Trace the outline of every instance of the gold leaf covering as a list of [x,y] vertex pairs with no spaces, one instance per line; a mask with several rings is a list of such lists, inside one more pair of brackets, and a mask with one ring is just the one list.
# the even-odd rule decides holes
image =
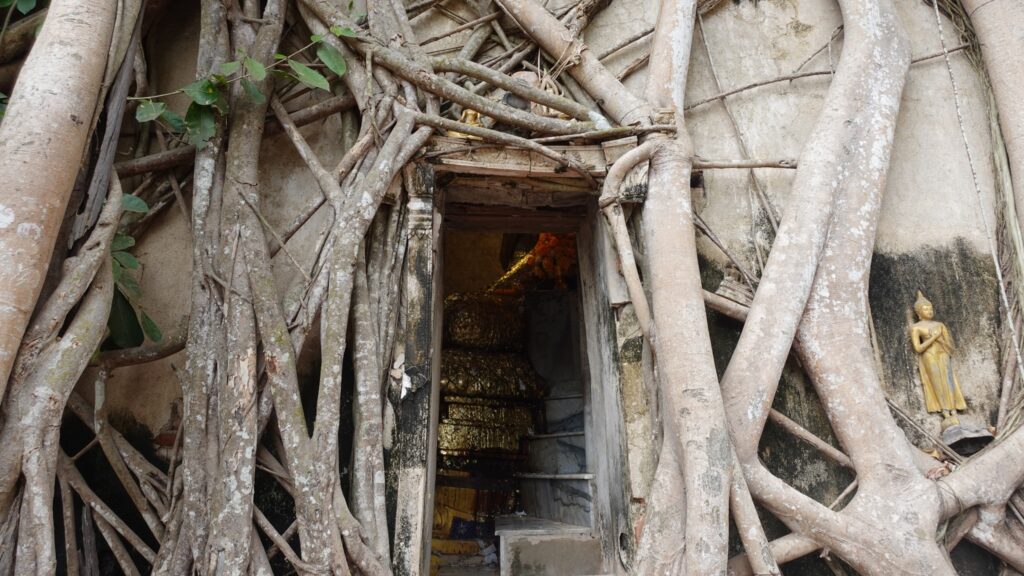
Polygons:
[[539,398],[543,396],[543,381],[523,356],[513,353],[489,352],[455,349],[442,351],[441,378],[441,389],[443,394],[452,394],[481,397],[528,398]]
[[525,323],[521,298],[478,293],[480,294],[454,294],[445,298],[445,343],[447,347],[459,347],[498,351],[518,351],[522,349],[525,338]]

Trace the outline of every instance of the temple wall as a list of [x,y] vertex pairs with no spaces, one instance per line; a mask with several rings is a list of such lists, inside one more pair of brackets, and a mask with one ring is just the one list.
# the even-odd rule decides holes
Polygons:
[[[966,137],[974,162],[980,196],[976,193],[954,105],[952,87],[942,56],[911,65],[904,92],[878,231],[870,299],[880,352],[881,373],[887,394],[933,434],[939,433],[939,417],[925,415],[915,357],[909,344],[909,328],[914,320],[912,306],[918,289],[933,299],[938,319],[947,322],[958,344],[956,365],[969,407],[965,421],[981,427],[991,422],[998,404],[1000,312],[992,256],[983,216],[995,234],[995,185],[987,94],[980,76],[963,51],[951,54],[952,68],[960,93]],[[815,57],[808,58],[824,45],[842,21],[836,3],[827,1],[797,1],[729,2],[703,18],[704,38],[695,34],[686,98],[692,104],[731,89],[801,71],[828,70],[841,53],[841,36]],[[758,87],[725,99],[751,158],[771,160],[797,159],[822,107],[829,81],[824,75]],[[705,171],[703,217],[731,252],[750,269],[757,269],[755,243],[764,249],[770,240],[766,221],[751,216],[757,202],[745,171]],[[737,135],[721,102],[710,102],[686,112],[697,155],[709,159],[740,159]],[[655,3],[617,1],[600,14],[588,29],[587,39],[598,53],[655,24]],[[895,3],[910,39],[913,59],[942,52],[932,7],[912,2]],[[779,214],[784,214],[794,170],[758,169],[755,175]],[[727,257],[702,235],[698,244],[705,263],[719,270],[706,273],[705,288],[716,289]],[[624,68],[646,49],[631,48],[616,55],[609,63],[614,70]],[[645,80],[642,70],[625,81],[635,93],[642,93]],[[952,24],[943,17],[946,46],[960,45]],[[720,85],[716,86],[711,60]]]
[[[931,432],[938,433],[939,418],[925,414],[909,335],[915,291],[921,289],[934,301],[938,319],[947,322],[958,345],[956,363],[970,411],[964,420],[980,426],[989,422],[998,402],[1000,317],[991,253],[982,217],[993,227],[995,190],[988,99],[981,79],[962,51],[950,56],[962,99],[966,137],[972,152],[981,195],[979,203],[961,136],[944,59],[937,58],[913,65],[907,78],[878,233],[870,297],[886,394]],[[704,33],[723,90],[806,70],[825,70],[841,53],[841,38],[809,61],[842,21],[833,0],[731,0],[704,18]],[[752,158],[797,159],[819,113],[828,85],[828,76],[817,76],[748,90],[725,100]],[[134,250],[141,261],[142,305],[167,333],[188,313],[190,263],[189,232],[180,212],[174,206],[160,217]],[[705,172],[703,217],[734,255],[755,268],[757,242],[764,251],[769,242],[765,221],[751,217],[753,197],[746,172],[710,171]],[[623,380],[623,407],[630,448],[628,483],[641,504],[653,471],[653,417],[645,395],[641,352],[631,314],[619,313],[620,376]],[[173,368],[184,369],[183,353],[144,367],[118,370],[107,387],[110,410],[126,412],[156,433],[167,422],[167,405],[181,394]],[[274,227],[283,227],[318,190],[315,181],[283,135],[264,141],[261,168],[265,216]],[[154,57],[155,90],[179,88],[192,78],[198,15],[182,7],[176,21],[148,51]],[[761,448],[769,464],[800,459],[808,464],[780,472],[817,497],[834,496],[845,484],[843,475],[817,462],[814,454],[770,429]],[[657,0],[614,0],[588,27],[586,39],[598,54],[655,24]],[[712,102],[686,113],[698,155],[710,159],[739,159],[737,137],[722,104]],[[812,389],[795,366],[788,367],[776,407],[823,436],[831,436]],[[916,58],[940,50],[932,7],[924,3],[899,0],[897,4]],[[328,167],[343,153],[342,122],[337,115],[302,129]],[[687,93],[693,103],[718,93],[700,33],[695,36]],[[775,208],[784,215],[794,171],[762,168],[755,173]],[[711,315],[718,367],[723,370],[739,327],[733,322]],[[698,244],[705,267],[705,288],[716,290],[727,258],[703,237]],[[288,243],[289,253],[307,269],[314,255],[318,222],[313,222]],[[284,252],[275,258],[275,274],[283,294],[302,280]],[[613,71],[621,70],[646,50],[648,39],[609,60]],[[434,14],[415,24],[424,37],[454,24]],[[626,85],[639,94],[644,89],[643,69],[627,78]],[[434,51],[466,41],[466,32],[429,46]],[[944,21],[947,46],[960,45],[950,22]],[[453,11],[470,14],[453,2]]]

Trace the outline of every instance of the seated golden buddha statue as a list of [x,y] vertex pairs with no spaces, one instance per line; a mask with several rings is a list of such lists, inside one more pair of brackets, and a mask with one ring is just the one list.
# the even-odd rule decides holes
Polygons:
[[956,412],[966,410],[966,403],[953,367],[953,341],[947,326],[941,322],[934,320],[934,309],[932,303],[918,290],[914,309],[919,319],[911,328],[911,338],[915,352],[918,354],[918,366],[923,388],[926,410],[932,413],[942,412],[943,417],[942,430],[960,423]]
[[[479,112],[469,108],[465,108],[460,115],[460,122],[467,125],[477,127],[483,127]],[[482,139],[478,136],[467,134],[457,131],[451,130],[447,130],[447,136],[457,138],[476,140]]]

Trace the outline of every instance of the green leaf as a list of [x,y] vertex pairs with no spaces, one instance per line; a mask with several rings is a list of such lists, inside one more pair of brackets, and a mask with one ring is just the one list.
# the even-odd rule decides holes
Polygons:
[[135,256],[127,252],[122,251],[112,252],[113,258],[125,268],[132,270],[138,269],[140,264]]
[[144,200],[136,196],[126,194],[122,196],[122,208],[124,212],[147,213],[149,210],[149,206]]
[[141,288],[137,281],[129,274],[125,273],[118,284],[127,291],[130,296],[137,297],[141,296]]
[[282,53],[275,53],[273,57],[277,60],[285,60],[289,57],[288,56]]
[[243,78],[241,82],[243,88],[248,97],[257,104],[262,104],[267,101],[265,97],[256,85],[247,78]]
[[216,129],[216,119],[214,111],[210,106],[204,106],[193,103],[188,109],[185,120],[189,142],[202,149],[215,133]]
[[118,233],[112,240],[111,249],[113,252],[125,250],[135,245],[135,240],[132,236]]
[[142,311],[141,314],[141,325],[144,332],[147,337],[154,342],[158,342],[162,340],[163,336],[162,332],[157,325],[149,315]]
[[321,44],[317,50],[317,56],[329,69],[340,77],[346,73],[347,69],[347,64],[341,52],[333,46],[326,44]]
[[162,115],[166,110],[166,104],[149,100],[143,100],[139,105],[136,111],[135,117],[138,122],[143,123],[154,120]]
[[266,69],[260,62],[247,56],[244,60],[245,67],[249,75],[256,81],[262,81],[266,76]]
[[219,66],[219,70],[223,76],[229,76],[233,74],[239,70],[241,66],[241,63],[237,61],[231,61],[223,63]]
[[347,27],[343,27],[335,25],[335,26],[330,27],[330,32],[336,36],[341,37],[355,37],[357,36],[356,32],[351,29]]
[[18,10],[22,15],[27,14],[36,7],[37,1],[35,0],[18,0],[16,5]]
[[130,348],[141,345],[144,341],[144,335],[132,304],[119,287],[114,290],[112,307],[108,320],[109,336],[101,347],[106,350]]
[[220,95],[220,90],[218,85],[210,78],[198,80],[182,89],[195,103],[203,106],[207,106],[215,103]]
[[222,91],[219,95],[217,99],[213,104],[213,108],[214,108],[223,116],[228,114],[229,104],[228,95],[227,91]]
[[169,110],[165,110],[161,115],[161,118],[165,120],[169,124],[172,131],[176,133],[180,133],[185,132],[187,128],[185,120],[178,114]]
[[312,34],[310,38],[312,43],[317,43],[322,42],[323,38],[323,36],[319,34]]
[[115,282],[120,282],[123,275],[123,268],[118,261],[112,258],[112,275]]
[[299,81],[308,86],[314,88],[319,88],[329,92],[330,85],[326,78],[318,72],[307,66],[295,60],[289,59],[288,62],[289,67],[294,71]]
[[14,2],[14,0],[0,0],[0,8],[5,8],[11,6]]

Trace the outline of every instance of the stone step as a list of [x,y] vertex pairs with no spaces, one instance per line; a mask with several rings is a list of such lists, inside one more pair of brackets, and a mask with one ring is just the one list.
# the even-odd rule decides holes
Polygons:
[[588,528],[530,516],[503,516],[496,519],[495,532],[499,539],[500,576],[584,576],[604,573],[604,568],[600,543]]
[[589,529],[593,527],[593,513],[594,475],[589,473],[520,473],[515,476],[519,484],[522,509],[530,516],[576,526],[585,527]]
[[586,462],[585,436],[583,431],[573,431],[534,435],[525,437],[527,454],[526,462],[529,471],[537,473],[562,474],[587,473]]
[[582,401],[584,397],[582,393],[569,393],[571,394],[552,395],[542,398],[546,402],[566,401],[570,401],[577,400]]
[[437,573],[437,576],[500,576],[499,568],[493,567],[441,567]]
[[574,481],[583,480],[588,481],[594,479],[595,475],[591,473],[546,473],[527,472],[515,474],[515,478],[527,480]]
[[545,432],[550,433],[570,431],[582,431],[584,426],[584,400],[582,394],[569,394],[552,396],[544,398],[544,415],[546,422],[546,428]]
[[542,440],[571,437],[583,437],[585,432],[581,430],[579,431],[567,431],[536,434],[528,435],[523,438],[527,440]]

